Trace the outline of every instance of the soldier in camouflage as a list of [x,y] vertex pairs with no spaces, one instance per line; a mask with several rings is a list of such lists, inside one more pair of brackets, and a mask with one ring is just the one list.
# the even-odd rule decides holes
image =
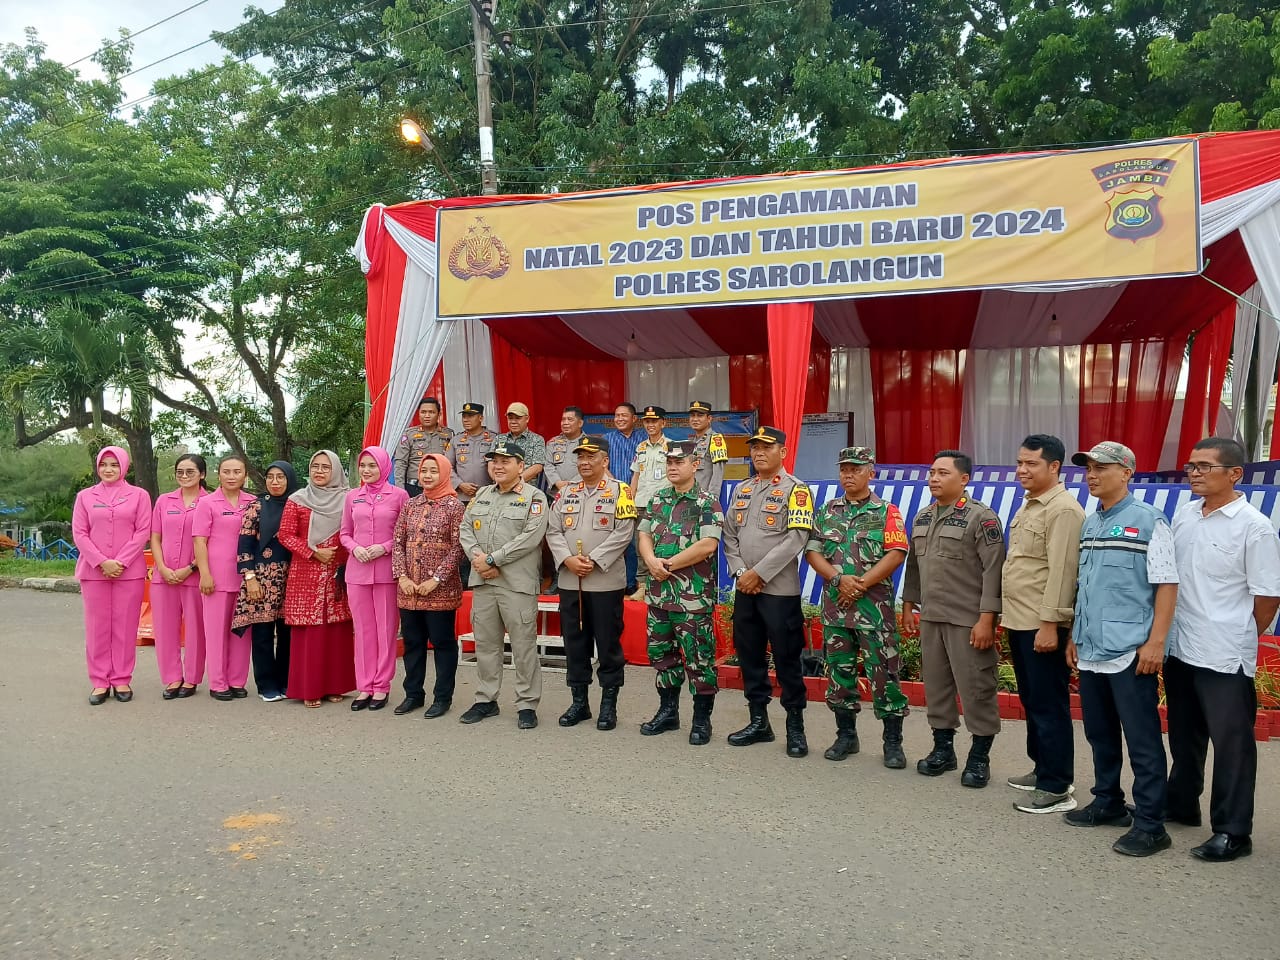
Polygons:
[[693,696],[693,715],[689,743],[704,746],[711,737],[711,718],[717,686],[714,659],[713,613],[716,596],[716,558],[724,518],[717,500],[696,486],[698,462],[693,441],[670,441],[666,456],[668,485],[654,494],[639,526],[639,555],[650,575],[647,592],[649,657],[657,671],[656,684],[661,703],[655,716],[640,727],[644,736],[679,729],[679,700],[682,681],[687,676]]
[[848,447],[841,451],[837,465],[845,496],[828,501],[818,511],[806,549],[806,560],[825,583],[820,602],[828,683],[826,699],[837,720],[837,739],[823,756],[837,762],[859,751],[855,717],[859,711],[858,650],[863,649],[867,672],[871,676],[875,717],[883,722],[884,767],[902,770],[907,762],[902,747],[902,722],[908,711],[908,703],[899,685],[899,665],[892,575],[905,562],[909,546],[898,507],[877,497],[868,486],[874,474],[874,452],[868,447]]

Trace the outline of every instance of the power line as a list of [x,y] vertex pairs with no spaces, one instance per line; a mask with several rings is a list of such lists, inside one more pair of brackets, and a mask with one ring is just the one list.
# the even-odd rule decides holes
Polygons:
[[132,31],[127,35],[115,41],[105,44],[92,52],[80,58],[65,65],[68,68],[75,66],[101,53],[131,41],[132,39],[173,20],[192,10],[204,5],[210,0],[199,0],[189,6],[142,28]]

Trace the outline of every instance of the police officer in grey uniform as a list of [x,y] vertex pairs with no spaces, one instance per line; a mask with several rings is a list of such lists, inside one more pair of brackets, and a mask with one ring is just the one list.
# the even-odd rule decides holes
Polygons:
[[965,495],[972,466],[971,458],[958,450],[939,451],[929,472],[929,485],[936,502],[918,512],[913,522],[902,591],[904,630],[915,634],[915,609],[920,608],[919,631],[928,718],[934,741],[932,753],[918,762],[917,771],[931,777],[958,768],[953,736],[960,725],[955,696],[960,696],[965,724],[972,736],[972,746],[960,781],[965,787],[984,788],[990,780],[989,751],[1000,726],[997,699],[997,647],[995,641],[996,619],[1001,609],[1001,575],[1006,552],[1000,520],[988,506]]
[[695,483],[700,490],[709,494],[719,503],[726,465],[728,461],[728,449],[724,436],[712,430],[712,409],[710,403],[703,401],[691,401],[688,412],[692,432],[690,438],[695,444],[694,454],[699,461],[695,476]]
[[536,709],[540,701],[542,685],[541,666],[536,644],[540,555],[549,517],[546,495],[521,477],[526,454],[514,441],[499,441],[487,455],[495,483],[481,488],[468,505],[460,529],[460,544],[472,563],[470,585],[473,589],[472,624],[475,641],[477,674],[476,701],[459,719],[464,723],[474,723],[497,714],[504,659],[504,632],[510,639],[516,679],[516,697],[519,729],[537,727]]
[[[485,428],[483,421],[485,409],[481,403],[467,402],[462,406],[461,419],[464,431],[453,436],[451,448],[453,467],[453,484],[459,498],[464,505],[470,502],[481,488],[493,482],[488,473],[486,456],[496,443],[499,435]],[[469,584],[470,562],[465,554],[459,565],[459,572],[464,588]]]
[[613,730],[617,722],[616,704],[619,691],[624,682],[625,660],[621,644],[626,571],[623,556],[634,535],[638,515],[628,485],[608,475],[608,447],[603,438],[583,436],[573,450],[581,480],[564,487],[552,506],[546,539],[558,572],[561,629],[567,655],[567,682],[572,694],[572,704],[558,722],[567,727],[591,718],[587,692],[592,680],[592,651],[598,655],[598,678],[602,690],[597,729]]
[[546,490],[552,499],[567,486],[579,482],[581,478],[578,473],[574,451],[581,439],[585,415],[579,407],[569,406],[563,409],[561,421],[562,433],[545,443],[544,473],[546,480]]
[[441,454],[449,458],[452,465],[452,430],[439,423],[441,410],[438,400],[433,397],[426,397],[420,402],[418,411],[420,424],[411,428],[402,436],[393,456],[394,477],[413,498],[422,492],[417,480],[419,464],[424,455],[434,453]]
[[801,605],[798,557],[805,546],[813,520],[813,498],[807,486],[784,469],[786,434],[772,427],[759,427],[747,442],[756,475],[737,485],[726,509],[722,540],[726,562],[735,582],[733,640],[740,662],[751,719],[746,727],[728,736],[731,745],[744,745],[775,740],[766,712],[771,693],[766,654],[770,646],[786,712],[787,755],[800,758],[808,754],[802,715],[807,701],[800,660],[804,644],[804,623]]

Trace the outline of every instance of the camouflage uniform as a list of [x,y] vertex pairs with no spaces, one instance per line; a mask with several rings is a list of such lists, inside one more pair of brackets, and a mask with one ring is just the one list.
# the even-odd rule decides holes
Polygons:
[[[686,674],[694,695],[717,693],[714,653],[713,613],[716,596],[716,558],[715,554],[695,565],[674,571],[668,580],[648,579],[648,657],[657,671],[657,689],[679,689]],[[703,538],[720,539],[724,518],[717,499],[700,490],[696,483],[690,491],[681,494],[669,486],[654,493],[638,529],[652,538],[655,556],[661,559],[673,557]]]
[[[892,578],[876,584],[849,606],[840,606],[837,579],[828,582],[822,590],[821,605],[827,679],[826,701],[833,711],[861,711],[857,665],[859,646],[864,650],[866,669],[872,680],[874,712],[877,719],[907,716],[909,704],[899,685],[899,652],[896,645],[896,621]],[[854,502],[843,496],[827,502],[819,509],[806,550],[820,553],[843,576],[864,576],[884,557],[887,550],[908,550],[902,517],[896,506],[872,494],[865,502]]]

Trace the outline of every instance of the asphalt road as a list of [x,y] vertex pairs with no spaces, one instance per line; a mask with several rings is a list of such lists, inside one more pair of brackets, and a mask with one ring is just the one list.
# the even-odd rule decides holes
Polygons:
[[[1147,860],[1124,859],[1108,850],[1119,831],[1070,829],[1056,817],[1018,814],[1003,778],[1025,771],[1021,723],[1008,723],[993,752],[995,783],[983,792],[962,789],[955,774],[935,780],[881,767],[878,728],[863,714],[864,753],[840,764],[820,757],[835,728],[825,707],[808,711],[813,754],[789,760],[780,744],[730,748],[722,737],[747,719],[739,692],[722,695],[709,747],[690,747],[686,730],[647,739],[637,729],[656,704],[649,670],[629,667],[617,731],[562,730],[554,722],[569,700],[560,674],[549,674],[539,729],[517,732],[510,683],[504,684],[501,716],[467,728],[456,720],[471,698],[473,671],[464,665],[454,712],[439,720],[249,700],[221,704],[205,696],[164,703],[151,650],[140,650],[134,703],[87,706],[79,596],[0,590],[7,628],[0,632],[0,716],[5,784],[0,817],[0,957],[7,958],[517,958],[1035,958],[1276,958],[1280,850],[1280,743],[1261,746],[1255,854],[1232,865],[1204,865],[1187,854],[1208,832],[1172,826],[1174,849]],[[919,711],[905,725],[910,766],[928,750],[928,725]],[[1090,781],[1087,749],[1077,723],[1079,782],[1085,800]]]

